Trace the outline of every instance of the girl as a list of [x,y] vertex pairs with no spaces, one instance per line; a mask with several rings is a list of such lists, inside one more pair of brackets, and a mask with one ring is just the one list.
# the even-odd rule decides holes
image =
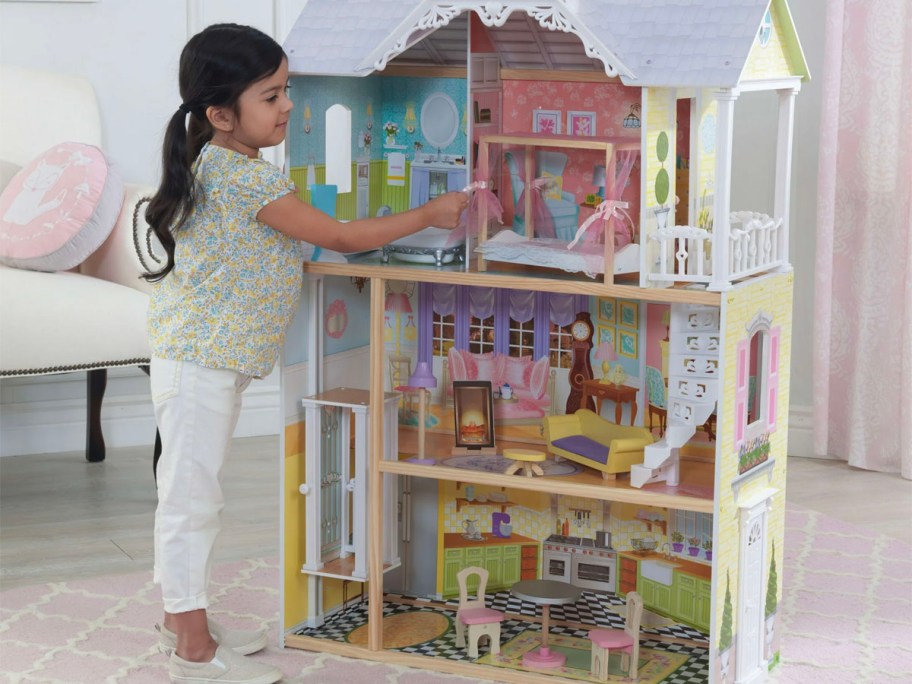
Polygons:
[[165,617],[159,629],[162,648],[171,653],[169,671],[172,682],[269,684],[281,678],[279,670],[244,657],[266,646],[266,633],[229,630],[207,618],[207,589],[211,557],[223,502],[219,476],[240,410],[240,397],[252,377],[265,377],[273,369],[302,286],[302,241],[345,253],[375,248],[428,226],[454,228],[469,199],[464,193],[449,193],[417,209],[392,216],[355,221],[343,225],[296,198],[292,183],[275,167],[259,158],[260,149],[284,141],[293,104],[287,96],[288,65],[281,47],[264,33],[249,27],[223,23],[209,27],[189,40],[181,54],[179,80],[182,102],[168,124],[164,140],[162,184],[148,206],[147,219],[168,256],[161,270],[147,277],[157,284],[150,303],[151,387],[163,448],[158,467],[158,504],[155,520],[155,581],[161,584]]

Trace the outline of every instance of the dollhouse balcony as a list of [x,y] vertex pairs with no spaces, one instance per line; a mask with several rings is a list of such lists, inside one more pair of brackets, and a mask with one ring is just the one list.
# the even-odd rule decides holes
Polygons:
[[660,228],[649,237],[650,241],[658,244],[658,253],[648,280],[654,282],[686,282],[707,284],[711,290],[725,290],[732,282],[788,265],[786,245],[788,237],[781,218],[775,219],[758,212],[740,211],[730,213],[729,224],[713,231],[693,226],[676,226]]

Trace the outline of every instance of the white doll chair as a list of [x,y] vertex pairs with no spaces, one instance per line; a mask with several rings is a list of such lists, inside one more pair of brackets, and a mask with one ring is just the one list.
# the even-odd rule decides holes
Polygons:
[[[478,658],[478,643],[481,638],[488,637],[491,655],[495,655],[500,653],[500,624],[505,617],[502,612],[487,608],[485,604],[485,591],[489,575],[485,568],[470,566],[457,573],[457,580],[460,594],[459,605],[455,626],[456,632],[456,647],[466,648],[466,632],[468,632],[468,654],[470,658]],[[468,595],[468,579],[474,575],[478,575],[478,582],[476,596],[470,599]]]
[[639,656],[639,636],[643,610],[643,603],[639,594],[631,591],[627,596],[627,612],[624,630],[610,629],[598,629],[589,631],[588,636],[592,643],[591,658],[591,674],[602,681],[608,681],[609,675],[608,667],[610,651],[620,651],[626,661],[627,676],[631,679],[637,680]]

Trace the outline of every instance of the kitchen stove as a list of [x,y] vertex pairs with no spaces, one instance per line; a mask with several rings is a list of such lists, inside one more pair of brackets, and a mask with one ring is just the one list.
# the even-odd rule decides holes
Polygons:
[[566,582],[570,583],[581,588],[601,591],[616,592],[615,582],[617,557],[615,550],[610,545],[610,536],[607,546],[598,546],[595,539],[553,534],[543,542],[543,578]]

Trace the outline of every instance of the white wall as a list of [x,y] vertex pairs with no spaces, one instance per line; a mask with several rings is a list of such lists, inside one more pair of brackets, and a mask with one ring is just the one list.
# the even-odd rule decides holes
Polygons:
[[[281,38],[286,34],[306,0],[102,0],[92,3],[0,2],[0,62],[86,75],[94,85],[100,101],[106,148],[130,182],[154,184],[158,177],[161,137],[164,125],[179,103],[176,76],[179,53],[187,38],[206,25],[219,21],[250,23]],[[816,208],[817,150],[825,0],[792,0],[792,11],[814,81],[804,84],[796,102],[790,249],[795,271],[795,300],[791,392],[791,454],[810,453],[813,285]],[[80,373],[41,380],[6,380],[0,384],[0,455],[49,451],[83,449],[84,434],[73,425],[50,449],[28,439],[7,439],[20,416],[33,414],[48,392],[78,403],[83,392]],[[138,371],[113,372],[105,405],[113,409],[121,401],[140,415],[132,420],[142,429],[125,430],[123,436],[108,424],[115,419],[106,409],[104,416],[108,445],[147,443],[154,422],[142,407],[148,404],[148,383]],[[756,166],[739,164],[734,185],[737,194],[732,207],[753,207],[753,191],[764,203],[771,176],[773,147],[758,150]],[[751,149],[758,131],[775,125],[774,107],[761,100],[736,109],[735,153]],[[271,396],[278,407],[276,377],[257,384],[263,403]],[[261,420],[250,420],[248,428],[243,415],[240,430],[260,430]],[[83,420],[72,408],[72,422]],[[15,97],[1,89],[1,97]]]
[[[250,24],[283,39],[306,0],[101,0],[97,2],[0,2],[0,59],[1,63],[82,75],[90,80],[99,99],[106,152],[120,167],[127,181],[154,186],[159,178],[162,134],[166,123],[180,103],[176,76],[180,51],[188,38],[208,24],[224,21]],[[55,376],[9,379],[0,382],[0,455],[83,450],[85,442],[85,375],[75,373]],[[152,444],[155,432],[147,379],[138,369],[111,370],[102,415],[107,446]],[[280,424],[277,374],[249,388],[237,435],[276,434]],[[15,98],[15,93],[4,92],[0,83],[0,98]]]

